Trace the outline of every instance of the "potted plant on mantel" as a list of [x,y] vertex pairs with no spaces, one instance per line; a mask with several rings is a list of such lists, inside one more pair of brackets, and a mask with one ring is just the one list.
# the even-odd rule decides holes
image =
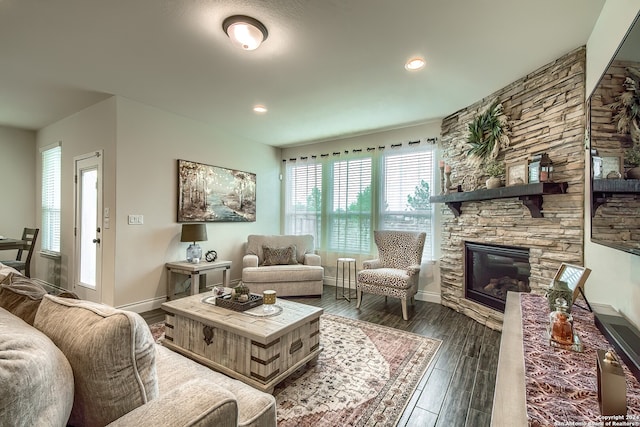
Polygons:
[[498,188],[502,186],[502,182],[501,178],[505,173],[505,164],[496,160],[492,160],[485,164],[484,169],[485,173],[489,175],[489,177],[486,181],[486,188],[489,189]]
[[630,166],[630,168],[626,170],[626,179],[640,179],[640,144],[634,144],[633,146],[625,151],[624,160],[626,166]]

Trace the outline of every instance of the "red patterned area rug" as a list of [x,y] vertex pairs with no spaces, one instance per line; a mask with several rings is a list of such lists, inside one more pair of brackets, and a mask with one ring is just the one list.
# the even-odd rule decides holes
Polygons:
[[164,334],[165,326],[164,322],[160,322],[149,325],[152,335],[155,341],[157,342],[161,339],[164,338]]
[[[274,391],[277,403],[278,427],[294,426],[298,427],[317,426],[395,426],[399,420],[414,391],[441,344],[439,340],[371,323],[339,316],[324,314],[321,318],[321,344],[324,348],[315,365],[301,368],[277,386]],[[156,340],[162,337],[165,325],[158,323],[150,326]]]
[[371,323],[328,314],[321,316],[321,344],[324,348],[315,366],[299,370],[277,386],[274,392],[278,407],[278,423],[279,427],[294,426],[392,426],[396,425],[419,382],[440,345],[441,341]]

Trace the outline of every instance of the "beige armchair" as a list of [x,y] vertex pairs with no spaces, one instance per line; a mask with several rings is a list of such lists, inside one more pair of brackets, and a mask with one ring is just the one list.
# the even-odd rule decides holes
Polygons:
[[363,292],[379,295],[389,296],[401,299],[403,319],[408,321],[407,304],[409,298],[413,304],[413,298],[417,292],[421,261],[426,236],[425,232],[379,231],[374,231],[375,242],[378,248],[379,258],[363,262],[363,269],[357,273],[357,309],[361,306]]

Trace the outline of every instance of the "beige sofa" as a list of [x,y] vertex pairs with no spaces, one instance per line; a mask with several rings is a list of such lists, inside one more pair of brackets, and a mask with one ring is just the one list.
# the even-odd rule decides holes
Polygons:
[[[86,301],[47,295],[43,288],[23,280],[15,280],[17,276],[13,273],[11,283],[0,283],[0,385],[0,425],[47,426],[229,426],[276,426],[276,405],[274,397],[209,369],[155,343],[146,322],[138,314]],[[0,281],[8,270],[0,263]],[[24,304],[15,304],[22,297]]]
[[321,257],[314,253],[314,243],[312,235],[248,235],[245,254],[243,261],[242,282],[248,286],[252,293],[261,293],[265,290],[271,289],[276,291],[277,296],[301,296],[322,295],[324,270],[321,264]]

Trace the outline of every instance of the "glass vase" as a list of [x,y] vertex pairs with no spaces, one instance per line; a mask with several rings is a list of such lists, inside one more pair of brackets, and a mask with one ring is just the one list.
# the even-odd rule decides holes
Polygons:
[[556,301],[556,308],[550,315],[549,319],[550,323],[550,334],[552,339],[560,344],[569,345],[573,344],[573,339],[574,335],[573,330],[573,319],[570,313],[567,312],[567,302],[562,298],[558,298]]

